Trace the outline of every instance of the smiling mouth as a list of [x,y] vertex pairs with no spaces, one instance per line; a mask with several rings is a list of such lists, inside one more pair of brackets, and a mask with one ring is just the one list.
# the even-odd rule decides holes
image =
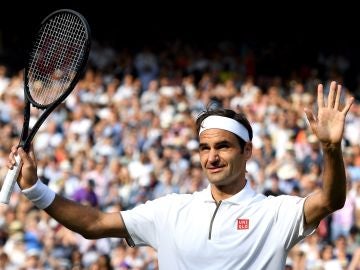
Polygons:
[[214,168],[208,168],[208,171],[211,173],[216,173],[222,170],[223,167],[216,167]]

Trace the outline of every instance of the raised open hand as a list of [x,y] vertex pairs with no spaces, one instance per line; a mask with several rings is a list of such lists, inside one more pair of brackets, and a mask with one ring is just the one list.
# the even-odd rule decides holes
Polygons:
[[317,91],[318,93],[317,100],[318,108],[317,117],[309,108],[305,108],[305,113],[310,124],[310,126],[313,132],[318,138],[321,143],[327,145],[332,145],[340,144],[343,136],[345,122],[345,118],[353,102],[354,98],[352,97],[346,100],[345,105],[340,103],[341,91],[342,86],[338,84],[334,81],[332,81],[330,86],[330,90],[327,99],[328,100],[324,99],[324,92],[323,85],[319,83]]

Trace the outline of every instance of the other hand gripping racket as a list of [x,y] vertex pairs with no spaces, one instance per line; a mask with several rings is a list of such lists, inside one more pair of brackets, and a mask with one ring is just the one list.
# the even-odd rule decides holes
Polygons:
[[[32,47],[29,53],[28,60],[25,67],[24,86],[24,121],[19,146],[23,147],[28,152],[33,138],[40,127],[49,114],[70,94],[82,75],[86,66],[91,44],[90,29],[86,20],[82,15],[75,11],[67,9],[62,9],[54,12],[47,16],[41,23],[37,33],[35,34]],[[8,204],[22,165],[20,157],[16,155],[16,164],[13,169],[8,171],[0,191],[0,202]],[[30,130],[29,128],[30,110],[31,105],[38,109],[43,111],[37,121]]]

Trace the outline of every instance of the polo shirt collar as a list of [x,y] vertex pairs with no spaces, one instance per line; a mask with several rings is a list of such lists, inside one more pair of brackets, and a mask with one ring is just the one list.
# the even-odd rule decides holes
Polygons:
[[[243,203],[241,204],[245,203],[243,202],[252,198],[256,195],[256,193],[252,188],[249,181],[247,181],[245,187],[239,192],[229,198],[222,201],[222,203],[238,204]],[[209,183],[208,187],[201,192],[201,198],[206,202],[215,202],[214,198],[212,197],[211,190],[211,186]]]

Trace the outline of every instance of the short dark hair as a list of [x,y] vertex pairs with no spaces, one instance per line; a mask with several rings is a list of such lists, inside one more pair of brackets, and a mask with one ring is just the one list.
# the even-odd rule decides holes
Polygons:
[[[202,121],[209,116],[213,115],[227,117],[236,120],[246,128],[249,134],[249,138],[251,142],[253,135],[253,131],[251,125],[249,121],[246,117],[244,113],[238,113],[230,109],[220,108],[218,107],[214,108],[208,107],[197,117],[196,122],[196,130],[198,135],[201,127],[201,125]],[[246,142],[241,138],[238,135],[234,134],[238,139],[240,145],[242,149],[243,149]]]

